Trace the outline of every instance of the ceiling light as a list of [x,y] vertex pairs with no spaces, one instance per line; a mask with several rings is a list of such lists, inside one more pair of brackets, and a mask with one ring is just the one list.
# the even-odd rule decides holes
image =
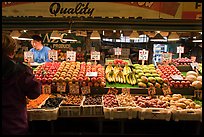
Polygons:
[[202,34],[200,34],[200,35],[195,38],[197,39],[193,39],[192,42],[194,42],[201,43],[202,41]]
[[16,39],[19,40],[33,40],[30,35],[26,32],[24,32]]
[[154,37],[149,40],[152,41],[168,41],[166,40],[165,40],[163,36],[162,37],[160,33],[157,33]]
[[90,37],[90,39],[101,39],[100,34],[99,35],[98,31],[93,31]]
[[168,41],[175,41],[179,40],[179,35],[175,32],[171,32],[171,33],[168,37]]
[[139,35],[137,31],[133,30],[134,31],[130,34],[129,38],[130,40],[134,40],[139,38]]
[[59,31],[53,31],[51,34],[50,39],[61,39],[61,35],[57,32]]
[[69,32],[68,34],[64,34],[64,35],[62,40],[65,41],[78,41],[72,37],[74,36],[72,36]]
[[13,39],[17,39],[21,34],[18,30],[13,30],[15,31],[12,31],[10,35]]
[[76,36],[80,36],[87,37],[87,32],[85,31],[76,31]]

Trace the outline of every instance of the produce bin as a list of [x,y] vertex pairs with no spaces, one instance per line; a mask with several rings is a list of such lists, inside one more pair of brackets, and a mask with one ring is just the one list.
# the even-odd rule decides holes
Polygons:
[[141,108],[138,113],[138,118],[142,120],[146,119],[150,119],[163,120],[170,121],[172,113],[171,114],[171,109],[159,108]]
[[184,121],[201,121],[202,123],[202,109],[185,109],[181,110],[172,110],[172,119],[175,121],[181,121],[179,120]]

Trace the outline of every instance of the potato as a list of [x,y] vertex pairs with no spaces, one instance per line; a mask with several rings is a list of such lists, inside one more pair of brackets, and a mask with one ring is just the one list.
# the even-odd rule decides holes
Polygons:
[[177,108],[178,107],[182,107],[180,108],[184,109],[186,108],[186,104],[182,103],[176,103]]

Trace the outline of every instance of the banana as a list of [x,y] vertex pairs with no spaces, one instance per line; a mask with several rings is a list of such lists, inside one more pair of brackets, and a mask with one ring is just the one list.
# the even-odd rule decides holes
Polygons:
[[129,74],[128,74],[126,75],[125,75],[127,83],[129,84],[130,82],[129,78]]
[[126,78],[124,74],[123,76],[123,83],[127,84],[126,83]]

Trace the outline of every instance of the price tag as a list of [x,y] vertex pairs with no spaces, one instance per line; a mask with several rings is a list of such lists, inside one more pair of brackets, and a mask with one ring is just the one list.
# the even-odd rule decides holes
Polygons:
[[183,80],[183,77],[180,75],[171,75],[171,78],[174,80]]
[[67,51],[66,61],[67,59],[67,61],[71,61],[75,62],[76,60],[76,52],[74,51]]
[[161,61],[166,61],[171,62],[172,58],[172,53],[162,53],[162,58],[163,60]]
[[200,100],[202,100],[202,90],[194,90],[194,97]]
[[122,52],[122,48],[116,47],[118,48],[114,48],[115,55],[121,55]]
[[118,92],[119,91],[115,88],[109,88],[107,95],[108,94],[112,94],[116,95]]
[[58,82],[57,85],[57,92],[66,92],[66,82]]
[[149,51],[144,49],[143,50],[139,50],[139,60],[148,60],[148,55]]
[[79,94],[79,85],[77,84],[71,84],[73,85],[69,85],[69,93],[72,94]]
[[87,72],[86,75],[88,77],[97,77],[97,72]]
[[58,54],[57,50],[49,50],[48,52],[48,56],[49,60],[56,61],[58,60]]
[[152,96],[156,94],[156,90],[155,87],[149,87],[148,90],[148,95]]
[[100,60],[100,52],[94,51],[92,52],[91,53],[91,60]]
[[195,63],[190,63],[191,66],[193,70],[195,69],[199,69],[197,68],[199,67],[197,62]]
[[42,85],[42,94],[51,94],[51,85],[45,84],[46,85]]
[[164,95],[168,95],[172,94],[172,93],[169,85],[168,87],[164,87],[163,86],[162,91]]
[[177,46],[177,53],[184,53],[184,47],[183,46],[179,46],[178,48]]
[[24,54],[24,61],[27,62],[34,62],[34,58],[33,60],[34,56],[33,52],[27,51],[25,51]]
[[83,95],[90,94],[90,86],[83,86],[85,87],[81,87],[81,91]]
[[122,88],[122,93],[126,94],[130,94],[130,88]]

